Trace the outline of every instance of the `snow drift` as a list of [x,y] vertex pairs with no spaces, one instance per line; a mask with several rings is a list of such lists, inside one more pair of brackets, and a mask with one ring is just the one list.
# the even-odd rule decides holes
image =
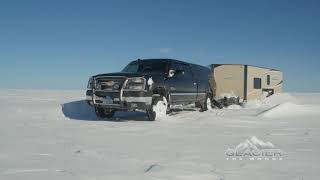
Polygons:
[[269,118],[275,118],[292,117],[311,116],[319,116],[320,114],[320,106],[302,105],[296,104],[291,102],[287,102],[278,105],[263,113],[262,116]]
[[[85,103],[84,91],[18,90],[0,90],[0,115],[1,119],[0,134],[0,179],[14,180],[19,179],[31,179],[35,180],[46,179],[72,180],[85,179],[103,180],[108,179],[157,180],[161,179],[184,180],[190,179],[213,180],[232,179],[230,180],[253,179],[271,180],[276,179],[318,179],[320,164],[320,127],[319,118],[320,94],[279,95],[268,98],[255,107],[234,107],[209,111],[203,113],[193,110],[173,112],[163,120],[152,122],[146,121],[145,113],[117,113],[114,119],[106,121],[96,121],[96,117],[92,108]],[[283,161],[227,161],[225,153],[228,147],[233,147],[239,144],[238,150],[248,147],[257,148],[279,148],[288,154]],[[285,114],[299,113],[299,118],[289,117]],[[280,104],[275,108],[265,111],[276,104]]]

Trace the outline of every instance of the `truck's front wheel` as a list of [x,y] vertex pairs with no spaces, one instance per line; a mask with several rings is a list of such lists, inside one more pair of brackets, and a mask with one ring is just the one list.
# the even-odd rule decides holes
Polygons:
[[97,107],[96,106],[95,110],[97,117],[102,118],[112,118],[114,116],[115,112],[114,110],[107,110],[103,108]]
[[168,111],[168,104],[167,100],[164,96],[154,97],[152,104],[151,109],[146,110],[146,111],[149,121],[153,121],[158,120],[162,117],[162,118],[165,117]]

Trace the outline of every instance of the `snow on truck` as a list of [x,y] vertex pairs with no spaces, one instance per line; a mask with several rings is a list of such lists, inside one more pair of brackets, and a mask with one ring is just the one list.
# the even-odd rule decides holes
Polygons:
[[212,101],[214,94],[210,87],[208,78],[210,73],[210,68],[173,59],[147,59],[141,60],[139,59],[128,64],[121,72],[95,75],[90,78],[88,84],[88,89],[86,93],[88,103],[93,106],[98,117],[105,118],[109,118],[113,116],[116,111],[126,110],[129,111],[141,110],[146,111],[149,120],[153,121],[163,114],[169,112],[171,106],[176,105],[183,105],[194,104],[203,111],[212,108]]

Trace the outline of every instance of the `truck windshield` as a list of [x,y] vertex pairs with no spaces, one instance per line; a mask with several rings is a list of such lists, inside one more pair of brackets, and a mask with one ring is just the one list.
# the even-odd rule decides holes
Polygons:
[[157,61],[149,60],[145,61],[141,60],[143,61],[136,61],[132,62],[125,67],[122,71],[122,72],[133,73],[165,73],[166,71],[167,66],[167,62],[165,61]]

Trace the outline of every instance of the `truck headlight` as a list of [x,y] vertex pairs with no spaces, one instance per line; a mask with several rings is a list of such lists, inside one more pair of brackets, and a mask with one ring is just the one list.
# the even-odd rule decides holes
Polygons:
[[124,89],[129,90],[144,90],[145,88],[145,79],[141,77],[137,78],[128,78],[126,85]]
[[90,77],[88,82],[87,87],[89,89],[93,89],[93,77]]

